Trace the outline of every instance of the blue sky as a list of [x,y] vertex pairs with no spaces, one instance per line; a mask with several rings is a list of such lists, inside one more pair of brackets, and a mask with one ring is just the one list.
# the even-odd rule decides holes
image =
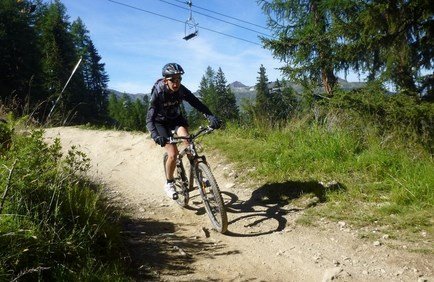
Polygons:
[[[171,0],[115,0],[121,3],[179,20],[180,22],[164,18],[106,0],[63,0],[62,2],[66,7],[70,22],[80,17],[86,26],[103,62],[110,79],[109,88],[128,93],[149,93],[153,84],[161,75],[161,67],[168,62],[177,62],[185,69],[183,84],[193,91],[197,89],[207,67],[210,66],[215,70],[222,68],[228,83],[239,81],[251,87],[256,83],[260,65],[264,64],[270,81],[282,77],[278,68],[283,64],[273,58],[271,52],[261,46],[226,36],[207,30],[209,29],[259,43],[258,33],[219,21],[193,12],[193,17],[199,27],[199,36],[189,41],[183,41],[185,22],[189,17],[189,11],[164,2],[169,2],[187,8],[185,1]],[[264,33],[269,33],[265,29],[223,17],[201,9],[204,8],[266,27],[266,18],[255,0],[239,0],[235,1],[219,0],[193,0],[193,10]]]

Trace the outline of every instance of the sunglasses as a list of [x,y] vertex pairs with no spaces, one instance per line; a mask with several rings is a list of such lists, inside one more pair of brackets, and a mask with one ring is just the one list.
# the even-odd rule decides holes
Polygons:
[[167,77],[168,78],[165,78],[173,83],[180,83],[182,81],[182,77],[176,77],[178,78],[172,77]]

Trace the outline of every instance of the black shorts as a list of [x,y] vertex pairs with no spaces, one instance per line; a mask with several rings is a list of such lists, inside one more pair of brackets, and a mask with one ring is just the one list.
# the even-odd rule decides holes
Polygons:
[[188,124],[187,120],[183,117],[181,117],[177,119],[172,121],[160,122],[155,121],[155,126],[159,136],[165,137],[167,138],[172,136],[172,131],[177,131],[179,127],[183,127],[188,128]]

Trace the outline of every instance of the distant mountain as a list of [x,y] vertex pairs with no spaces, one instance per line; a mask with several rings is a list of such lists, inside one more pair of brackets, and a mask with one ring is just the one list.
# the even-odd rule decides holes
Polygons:
[[[237,102],[237,105],[240,106],[242,100],[245,99],[253,101],[256,99],[256,91],[255,86],[247,86],[241,82],[237,81],[228,84],[228,86],[234,94]],[[345,90],[357,89],[366,85],[362,82],[349,82],[343,79],[338,78],[338,84]],[[108,90],[115,95],[120,98],[124,95],[128,95],[132,100],[139,99],[143,100],[145,95],[150,95],[150,93],[147,94],[141,93],[132,94],[130,93],[121,92],[111,89]],[[293,83],[288,84],[298,93],[302,93],[303,89],[301,85]],[[272,92],[277,90],[276,86],[276,82],[269,82],[268,87]],[[190,111],[191,107],[188,103],[184,103],[187,111]],[[199,96],[199,90],[193,93],[195,96]],[[317,92],[322,93],[324,89],[318,88]]]
[[129,96],[132,101],[136,100],[137,99],[143,100],[144,96],[148,95],[149,96],[150,94],[139,93],[133,94],[124,92],[116,91],[118,90],[108,89],[109,93],[112,93],[116,95],[118,99],[119,98],[120,98],[124,95],[125,95]]
[[242,83],[238,81],[236,81],[234,82],[230,84],[229,83],[229,87],[234,88],[241,88],[248,87]]

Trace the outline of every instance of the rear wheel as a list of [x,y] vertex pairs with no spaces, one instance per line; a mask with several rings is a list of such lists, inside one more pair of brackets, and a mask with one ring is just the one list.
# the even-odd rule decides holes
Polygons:
[[207,164],[203,162],[199,162],[196,166],[195,177],[198,184],[199,191],[204,203],[207,212],[213,226],[217,231],[221,233],[226,233],[227,229],[228,222],[226,210],[223,203],[224,203],[217,183],[210,169]]
[[[187,206],[189,201],[188,182],[185,172],[184,165],[183,167],[182,159],[178,159],[176,167],[174,173],[175,189],[178,195],[176,202],[183,207]],[[166,164],[168,156],[166,152],[163,157],[163,163],[164,167],[165,175],[167,175],[166,168]]]

